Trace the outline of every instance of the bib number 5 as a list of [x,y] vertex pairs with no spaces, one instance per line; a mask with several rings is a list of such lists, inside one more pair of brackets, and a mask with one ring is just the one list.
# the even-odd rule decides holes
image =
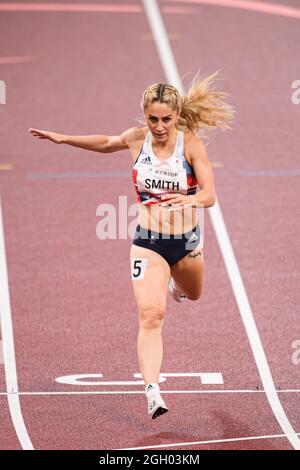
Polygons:
[[131,262],[131,276],[132,280],[140,280],[144,279],[148,261],[148,259],[144,258],[145,259],[140,258],[138,259],[132,259]]

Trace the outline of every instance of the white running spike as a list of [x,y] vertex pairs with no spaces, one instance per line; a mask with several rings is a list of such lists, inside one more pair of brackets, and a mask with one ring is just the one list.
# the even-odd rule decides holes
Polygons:
[[181,302],[185,300],[186,298],[186,297],[178,287],[176,286],[174,281],[172,277],[171,277],[169,282],[169,286],[168,288],[171,295],[173,299],[177,302]]
[[160,416],[168,411],[168,409],[165,403],[160,394],[159,390],[152,388],[145,394],[147,395],[148,403],[148,413],[151,418],[154,419]]

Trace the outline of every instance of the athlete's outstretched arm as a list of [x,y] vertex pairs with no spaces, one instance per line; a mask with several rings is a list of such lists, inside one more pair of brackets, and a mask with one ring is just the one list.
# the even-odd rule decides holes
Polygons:
[[109,153],[127,149],[129,148],[126,140],[126,136],[130,130],[130,129],[124,132],[118,136],[96,135],[84,135],[82,136],[61,134],[49,131],[42,130],[30,128],[29,131],[34,137],[38,137],[40,139],[47,139],[55,143],[60,144],[66,144],[74,146],[93,151],[104,153]]

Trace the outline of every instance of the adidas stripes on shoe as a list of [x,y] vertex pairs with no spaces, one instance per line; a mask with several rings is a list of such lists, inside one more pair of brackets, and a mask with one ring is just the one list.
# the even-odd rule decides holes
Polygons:
[[145,389],[148,402],[148,415],[154,419],[160,416],[168,411],[168,409],[165,403],[160,394],[159,384],[148,384]]

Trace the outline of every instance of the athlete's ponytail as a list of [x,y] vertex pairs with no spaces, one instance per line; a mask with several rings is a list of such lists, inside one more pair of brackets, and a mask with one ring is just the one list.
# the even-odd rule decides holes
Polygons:
[[219,70],[213,74],[204,78],[195,77],[189,90],[186,96],[181,96],[176,88],[171,85],[155,84],[150,86],[145,90],[141,104],[142,109],[145,110],[148,105],[157,101],[168,104],[174,110],[179,111],[179,116],[176,127],[181,130],[187,129],[194,133],[202,131],[204,135],[206,130],[213,127],[224,129],[230,128],[234,112],[234,109],[223,100],[229,94],[221,91],[216,91],[214,86],[219,74]]
[[224,129],[230,128],[230,123],[232,119],[234,111],[232,107],[223,101],[224,98],[228,96],[228,94],[220,91],[216,91],[214,86],[219,74],[219,70],[213,74],[204,78],[194,78],[193,82],[186,96],[182,97],[181,109],[180,116],[178,120],[178,128],[188,129],[195,133],[201,130],[205,130],[212,127]]

